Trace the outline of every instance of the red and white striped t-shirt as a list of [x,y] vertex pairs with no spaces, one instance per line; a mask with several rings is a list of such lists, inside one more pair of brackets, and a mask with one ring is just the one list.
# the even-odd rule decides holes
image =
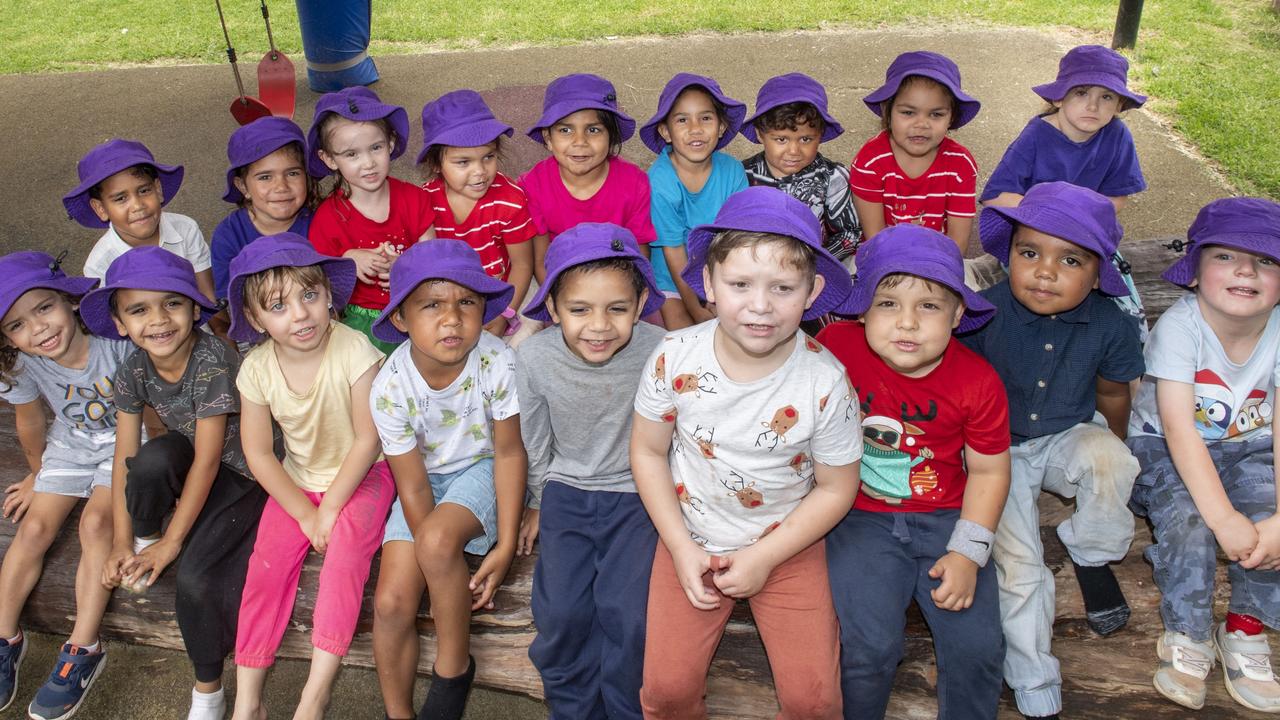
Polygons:
[[949,138],[943,138],[933,163],[926,172],[916,178],[909,178],[893,156],[888,130],[869,140],[860,150],[851,165],[850,184],[853,194],[864,201],[883,204],[885,226],[910,223],[917,224],[945,233],[947,216],[974,218],[976,211],[976,162],[966,148]]
[[422,185],[436,213],[435,231],[438,238],[464,240],[479,254],[486,273],[493,277],[506,280],[510,269],[510,260],[506,246],[525,242],[538,234],[528,211],[528,202],[524,191],[501,173],[497,173],[494,181],[486,193],[476,204],[464,221],[458,223],[448,201],[443,179],[436,178]]

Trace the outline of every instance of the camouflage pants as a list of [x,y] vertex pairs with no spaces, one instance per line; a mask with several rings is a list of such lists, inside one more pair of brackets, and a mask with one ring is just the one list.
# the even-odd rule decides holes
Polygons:
[[[1208,642],[1214,625],[1213,612],[1214,587],[1218,549],[1214,534],[1206,525],[1191,496],[1174,467],[1164,438],[1140,435],[1127,441],[1142,467],[1129,504],[1134,513],[1148,517],[1154,527],[1155,543],[1146,549],[1145,556],[1153,566],[1155,581],[1162,594],[1161,615],[1166,630],[1181,632],[1200,642]],[[1207,447],[1230,502],[1240,512],[1255,522],[1276,513],[1276,495],[1272,438],[1268,435],[1248,441],[1208,443]],[[1229,611],[1255,616],[1270,628],[1280,628],[1280,571],[1247,570],[1232,562],[1227,569],[1231,587]]]

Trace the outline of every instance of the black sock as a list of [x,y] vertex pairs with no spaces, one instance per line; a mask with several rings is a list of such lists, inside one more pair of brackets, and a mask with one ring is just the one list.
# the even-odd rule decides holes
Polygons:
[[448,678],[442,677],[433,670],[431,685],[426,700],[418,715],[418,720],[461,720],[466,704],[467,698],[476,670],[474,658],[469,657],[469,666],[466,672],[461,675]]
[[1081,566],[1073,562],[1073,567],[1083,596],[1088,625],[1099,635],[1105,636],[1115,632],[1126,624],[1131,613],[1121,589],[1109,565],[1091,567]]

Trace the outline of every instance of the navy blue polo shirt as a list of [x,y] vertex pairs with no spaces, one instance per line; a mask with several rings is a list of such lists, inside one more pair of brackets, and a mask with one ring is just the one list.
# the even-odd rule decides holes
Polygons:
[[1125,383],[1141,377],[1145,369],[1136,324],[1113,300],[1093,290],[1078,307],[1056,315],[1038,315],[1014,299],[1008,279],[980,293],[998,309],[993,319],[982,328],[958,339],[983,357],[996,369],[1008,393],[1012,444],[1060,432],[1082,422],[1090,421],[1096,410],[1096,378]]

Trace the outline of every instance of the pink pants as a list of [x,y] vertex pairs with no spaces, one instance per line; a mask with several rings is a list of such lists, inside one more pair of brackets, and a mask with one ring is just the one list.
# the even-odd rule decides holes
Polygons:
[[[375,463],[340,513],[332,531],[321,569],[314,610],[312,641],[314,647],[336,655],[345,656],[356,627],[373,556],[380,545],[388,512],[396,494],[393,477],[386,462]],[[266,667],[272,665],[293,610],[301,570],[311,544],[292,517],[271,497],[264,508],[243,591],[238,620],[235,658],[237,666]],[[308,499],[318,506],[324,493],[306,492]]]

